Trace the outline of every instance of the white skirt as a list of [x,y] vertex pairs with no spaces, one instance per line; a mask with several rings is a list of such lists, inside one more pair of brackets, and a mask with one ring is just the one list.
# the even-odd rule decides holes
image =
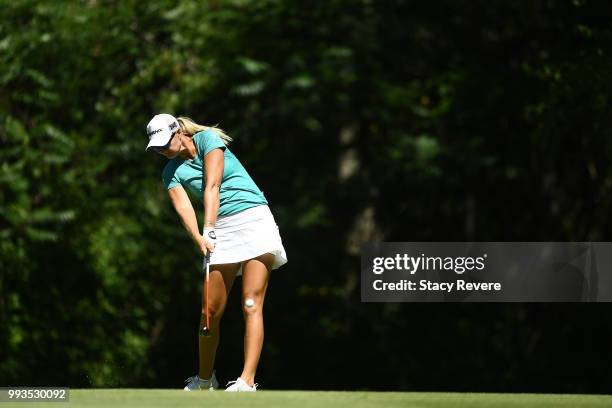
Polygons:
[[[236,263],[248,260],[267,253],[272,253],[275,258],[271,269],[276,269],[287,263],[287,257],[283,246],[278,227],[270,210],[267,205],[261,205],[244,210],[238,213],[225,216],[219,216],[215,225],[215,231],[217,239],[215,249],[210,255],[210,265]],[[237,274],[242,275],[242,266]]]

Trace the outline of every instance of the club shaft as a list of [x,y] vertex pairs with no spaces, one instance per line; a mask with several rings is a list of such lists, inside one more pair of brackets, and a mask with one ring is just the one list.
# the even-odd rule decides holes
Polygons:
[[205,261],[206,267],[205,288],[206,317],[206,326],[210,331],[209,312],[209,273],[210,255],[211,254],[207,253],[206,258],[206,263]]

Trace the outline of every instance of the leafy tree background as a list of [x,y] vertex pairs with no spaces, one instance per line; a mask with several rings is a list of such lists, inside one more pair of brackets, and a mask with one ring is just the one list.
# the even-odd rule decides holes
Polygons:
[[[300,2],[288,1],[53,1],[0,1],[0,384],[147,387],[176,387],[196,369],[201,260],[179,223],[159,180],[164,158],[145,152],[144,126],[155,112],[190,116],[202,123],[219,125],[235,138],[233,149],[266,195],[281,231],[290,262],[273,275],[266,305],[266,342],[258,376],[267,388],[611,392],[609,304],[361,304],[359,300],[359,246],[368,241],[500,240],[553,241],[609,240],[612,227],[607,213],[612,200],[611,136],[609,114],[612,30],[609,21],[610,5],[597,1],[339,1]],[[223,380],[240,372],[243,328],[236,287],[224,320],[217,367]]]

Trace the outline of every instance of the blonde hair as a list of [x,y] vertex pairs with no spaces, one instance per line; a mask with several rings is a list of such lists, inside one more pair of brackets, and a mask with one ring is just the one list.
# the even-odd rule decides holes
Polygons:
[[178,117],[177,120],[183,132],[191,136],[201,131],[212,130],[216,131],[216,132],[223,141],[225,145],[228,145],[233,139],[229,136],[221,129],[215,126],[209,127],[198,124],[191,119],[187,117]]

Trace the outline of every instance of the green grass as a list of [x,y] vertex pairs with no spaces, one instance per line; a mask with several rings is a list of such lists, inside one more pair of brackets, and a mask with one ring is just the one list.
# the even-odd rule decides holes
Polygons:
[[71,390],[69,403],[2,403],[0,408],[14,407],[19,408],[48,406],[58,408],[63,406],[76,407],[100,407],[109,408],[132,407],[205,407],[222,408],[229,407],[270,408],[274,407],[293,408],[337,408],[341,407],[358,408],[372,407],[381,408],[425,408],[484,407],[549,408],[612,407],[612,396],[586,395],[515,394],[393,392],[335,392],[279,391],[263,390],[254,394],[199,391],[187,393],[180,390],[142,389],[106,389],[104,390]]

